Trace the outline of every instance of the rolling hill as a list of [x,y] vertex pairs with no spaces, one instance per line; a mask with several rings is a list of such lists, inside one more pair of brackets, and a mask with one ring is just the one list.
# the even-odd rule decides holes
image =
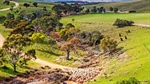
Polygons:
[[148,0],[137,0],[133,2],[106,2],[95,4],[90,5],[86,5],[85,7],[90,8],[94,7],[92,6],[102,7],[102,6],[106,8],[108,11],[109,9],[109,7],[118,8],[120,9],[118,10],[136,10],[138,12],[150,12],[150,1]]

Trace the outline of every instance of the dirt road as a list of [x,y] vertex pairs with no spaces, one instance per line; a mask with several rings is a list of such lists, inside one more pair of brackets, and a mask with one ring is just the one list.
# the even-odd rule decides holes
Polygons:
[[[46,65],[51,67],[52,68],[59,68],[63,69],[64,68],[69,68],[66,66],[64,66],[52,63],[46,61],[38,58],[34,61],[36,62],[42,65],[42,66],[46,66]],[[0,34],[0,47],[2,47],[4,40],[5,40],[3,36]]]
[[145,27],[149,27],[150,29],[150,25],[140,24],[135,24],[135,26]]
[[69,68],[66,66],[64,66],[52,63],[48,62],[44,60],[42,60],[38,58],[34,61],[36,62],[42,65],[42,66],[46,66],[46,65],[51,67],[52,68],[59,68],[63,69],[64,68]]
[[0,47],[2,47],[4,41],[4,37],[0,34]]

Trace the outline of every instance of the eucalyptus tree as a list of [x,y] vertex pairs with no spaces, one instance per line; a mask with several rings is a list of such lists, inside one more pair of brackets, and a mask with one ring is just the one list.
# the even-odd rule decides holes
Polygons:
[[4,49],[0,48],[0,66],[4,65],[6,61],[5,56],[6,53]]
[[4,16],[0,16],[0,24],[4,22],[6,19],[6,17]]
[[103,37],[103,35],[98,31],[94,31],[90,34],[92,34],[92,39],[91,37],[92,43],[94,46],[98,43],[100,43],[100,41]]
[[35,3],[34,1],[33,6],[38,7],[38,3],[36,1]]
[[15,73],[17,70],[17,66],[23,63],[24,62],[26,61],[22,61],[22,59],[26,60],[27,59],[35,58],[35,53],[33,52],[32,54],[30,53],[27,54],[23,52],[24,48],[27,46],[31,45],[32,43],[32,42],[29,37],[24,35],[18,34],[13,34],[9,36],[9,38],[8,36],[4,42],[3,47],[3,48],[7,53],[6,52],[7,59],[6,59],[11,66],[12,64],[12,66],[14,70]]
[[117,41],[114,41],[116,40],[109,38],[111,37],[106,37],[108,38],[103,38],[101,41],[100,45],[100,49],[104,51],[105,52],[110,52],[110,53],[116,50],[117,44],[118,46]]
[[65,43],[61,46],[60,50],[61,48],[61,50],[66,52],[66,60],[69,60],[71,50],[75,49],[74,48],[72,43],[68,42],[66,43]]
[[69,40],[69,41],[73,46],[74,51],[77,55],[78,54],[77,51],[77,47],[81,45],[81,40],[80,42],[79,38],[75,37]]
[[32,24],[35,28],[35,26],[39,26],[41,28],[42,32],[48,35],[49,35],[52,30],[56,30],[55,29],[57,25],[58,23],[59,25],[59,21],[58,17],[57,20],[55,16],[43,16],[45,17],[37,18],[33,21],[32,20]]

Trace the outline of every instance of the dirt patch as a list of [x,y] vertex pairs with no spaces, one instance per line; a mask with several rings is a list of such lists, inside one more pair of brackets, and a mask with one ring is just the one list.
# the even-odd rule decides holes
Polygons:
[[4,41],[4,37],[0,34],[0,47],[2,47]]

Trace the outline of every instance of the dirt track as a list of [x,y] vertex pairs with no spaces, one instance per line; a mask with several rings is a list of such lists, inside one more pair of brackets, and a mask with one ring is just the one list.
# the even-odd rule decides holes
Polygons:
[[51,67],[52,68],[59,68],[63,69],[64,68],[69,68],[66,66],[64,66],[52,63],[48,62],[44,60],[42,60],[38,58],[34,61],[36,62],[42,65],[42,66],[46,66],[46,65]]
[[4,37],[0,34],[0,47],[2,47],[4,41]]
[[135,26],[146,27],[150,27],[150,25],[140,24],[135,24]]

